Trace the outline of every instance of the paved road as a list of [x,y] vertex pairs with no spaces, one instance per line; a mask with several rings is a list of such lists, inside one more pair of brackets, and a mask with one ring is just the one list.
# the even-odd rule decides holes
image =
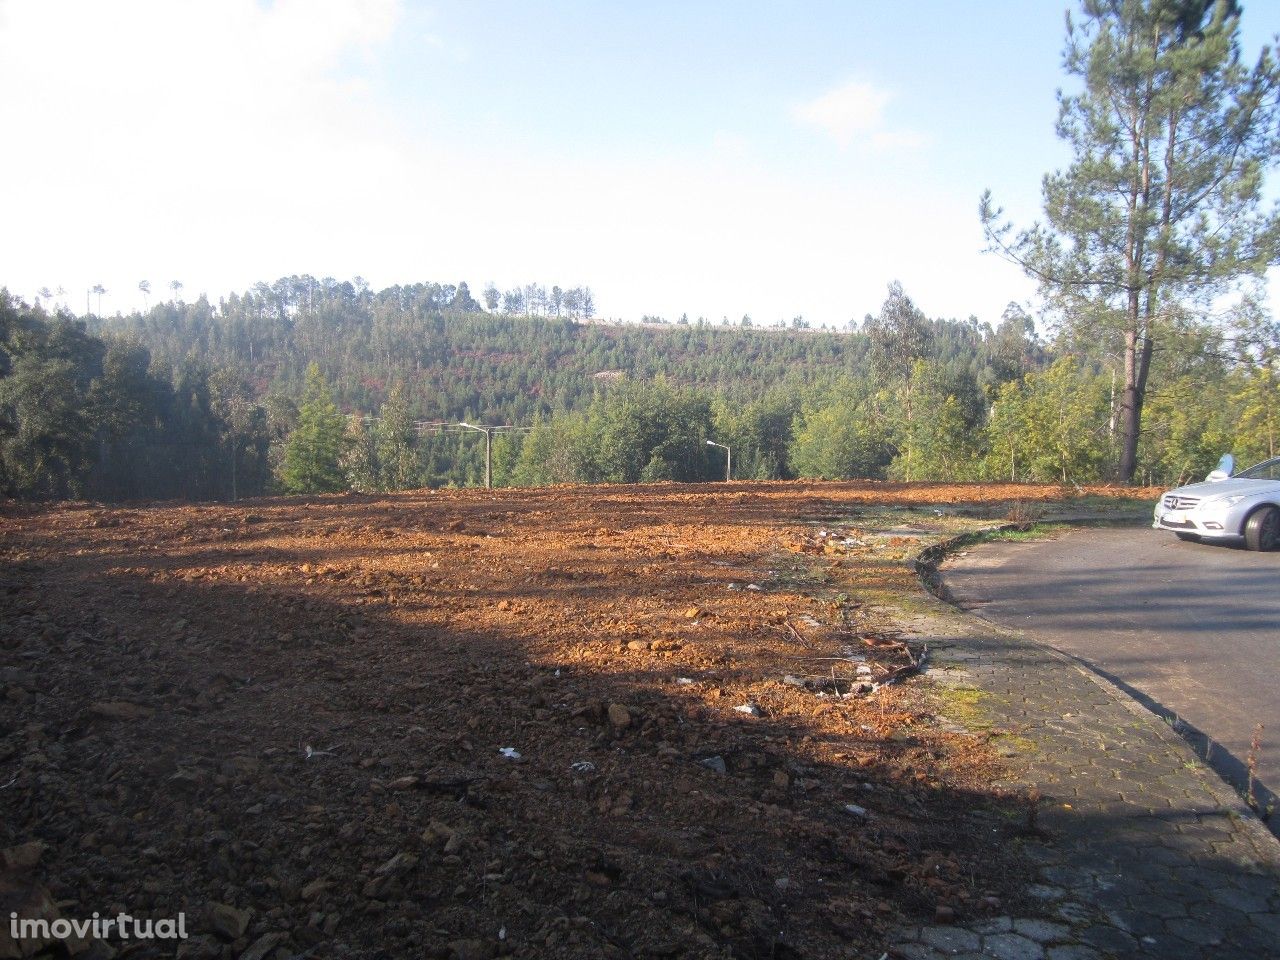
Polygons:
[[1261,801],[1273,800],[1280,791],[1280,552],[1263,554],[1183,542],[1158,530],[1109,528],[1075,531],[1051,541],[981,545],[943,566],[944,584],[958,604],[994,621],[1020,630],[1084,661],[1166,716],[1177,717],[1202,756],[1239,789],[1247,782],[1246,762],[1257,723],[1265,726],[1256,769]]

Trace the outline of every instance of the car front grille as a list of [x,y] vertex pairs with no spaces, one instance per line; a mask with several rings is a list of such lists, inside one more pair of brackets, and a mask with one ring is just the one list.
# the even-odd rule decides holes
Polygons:
[[1174,494],[1169,494],[1164,496],[1162,501],[1164,506],[1169,509],[1181,509],[1185,510],[1194,509],[1200,502],[1200,498],[1196,497],[1179,496]]

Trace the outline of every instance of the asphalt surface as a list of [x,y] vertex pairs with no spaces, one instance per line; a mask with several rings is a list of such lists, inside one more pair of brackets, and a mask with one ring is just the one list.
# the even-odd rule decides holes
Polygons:
[[[942,569],[944,587],[957,604],[995,622],[1018,629],[1086,663],[1172,722],[1220,774],[1240,790],[1247,790],[1249,758],[1254,755],[1255,792],[1263,808],[1280,794],[1280,552],[1262,553],[1179,541],[1171,534],[1149,529],[1105,528],[1073,531],[1046,541],[984,544],[948,561]],[[1264,725],[1260,750],[1250,751],[1258,723]]]

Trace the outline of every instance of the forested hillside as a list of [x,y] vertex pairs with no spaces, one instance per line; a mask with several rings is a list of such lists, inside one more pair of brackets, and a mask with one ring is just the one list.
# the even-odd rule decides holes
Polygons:
[[[205,302],[159,304],[147,314],[89,322],[91,332],[133,339],[146,346],[159,366],[172,369],[191,359],[210,369],[232,369],[251,381],[256,394],[299,395],[308,365],[317,363],[344,411],[376,412],[396,383],[405,386],[413,415],[420,419],[521,423],[586,406],[599,384],[622,375],[641,382],[664,376],[673,384],[747,396],[784,384],[792,387],[866,372],[869,341],[865,335],[805,330],[784,331],[702,321],[629,325],[584,322],[549,305],[537,314],[486,312],[471,296],[466,284],[397,286],[376,293],[352,284],[290,277],[231,298],[216,308]],[[1023,341],[1029,328],[1018,315],[999,334],[976,323],[929,322],[930,352],[953,378],[970,378],[980,386],[1018,374],[1021,362],[1036,359],[1034,343]],[[502,299],[523,309],[525,294],[513,290]],[[544,303],[535,291],[527,301]]]
[[[877,312],[848,332],[758,328],[743,320],[610,325],[588,320],[591,290],[529,287],[474,299],[466,285],[423,284],[372,291],[362,284],[293,276],[218,303],[172,301],[128,317],[76,317],[0,297],[0,473],[9,496],[226,499],[282,490],[384,489],[483,482],[485,438],[458,422],[521,427],[494,435],[494,484],[724,478],[725,453],[707,440],[733,447],[734,478],[853,477],[1091,481],[1110,477],[1116,454],[1115,353],[1104,343],[1041,342],[1029,317],[1013,306],[996,323],[927,319],[895,284]],[[1244,313],[1229,329],[1184,323],[1171,349],[1156,358],[1139,479],[1175,480],[1204,470],[1227,448],[1249,461],[1275,451],[1277,338],[1273,326]]]

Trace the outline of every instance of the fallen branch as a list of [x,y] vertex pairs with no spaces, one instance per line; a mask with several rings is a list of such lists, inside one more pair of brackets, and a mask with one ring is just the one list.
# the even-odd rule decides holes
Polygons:
[[903,643],[903,647],[911,661],[909,664],[894,670],[877,682],[877,686],[884,686],[892,684],[903,677],[920,671],[926,661],[928,650],[927,645],[923,646],[918,658],[913,656],[907,644]]

